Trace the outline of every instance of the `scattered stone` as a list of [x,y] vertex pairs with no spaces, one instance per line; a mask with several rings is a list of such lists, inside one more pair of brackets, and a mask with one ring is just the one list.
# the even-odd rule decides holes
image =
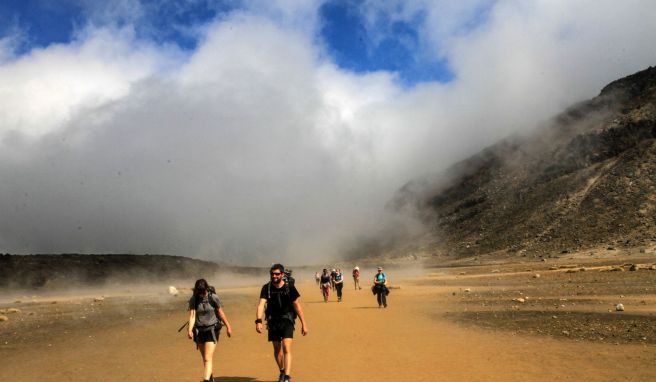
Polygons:
[[525,299],[523,298],[515,298],[511,301],[522,303],[525,303]]
[[467,288],[463,291],[466,293],[472,292],[471,291],[471,289],[469,288]]
[[465,272],[459,272],[459,275],[464,275],[467,273]]
[[21,312],[21,310],[17,308],[10,308],[6,310],[6,313],[11,314],[11,313],[15,313],[20,314]]
[[100,302],[104,301],[104,297],[100,296],[102,297],[98,297],[94,298],[94,302]]
[[558,270],[559,268],[555,266],[551,266],[550,268],[549,266],[549,270]]
[[565,272],[568,273],[575,273],[579,271],[579,269],[569,269]]
[[492,273],[500,273],[500,270],[499,269],[495,269],[490,272]]
[[616,307],[616,311],[624,311],[625,309],[623,305],[624,304],[619,303],[621,304],[617,304]]
[[565,330],[563,330],[562,333],[563,334],[566,336],[569,336],[570,335],[569,331]]
[[540,278],[540,274],[537,274],[537,273],[533,275],[533,278]]
[[173,286],[169,286],[168,288],[168,292],[169,294],[174,296],[178,296],[179,292],[177,288]]
[[8,317],[4,315],[0,315],[0,322],[8,321],[9,319]]

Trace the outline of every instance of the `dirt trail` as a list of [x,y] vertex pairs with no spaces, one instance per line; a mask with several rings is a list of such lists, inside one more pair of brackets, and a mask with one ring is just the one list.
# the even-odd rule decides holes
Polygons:
[[[656,348],[646,345],[618,345],[558,340],[547,337],[521,336],[504,331],[492,331],[461,326],[449,320],[445,313],[450,309],[444,300],[450,288],[414,284],[409,280],[401,280],[402,289],[391,290],[389,308],[380,310],[369,290],[353,291],[348,284],[344,292],[344,301],[324,303],[317,286],[312,283],[299,283],[302,304],[310,326],[310,334],[303,338],[298,327],[294,344],[294,381],[308,382],[339,381],[547,381],[656,381]],[[184,312],[164,309],[144,316],[136,316],[127,323],[105,322],[100,318],[92,325],[79,330],[41,334],[42,342],[27,346],[0,346],[0,380],[33,381],[199,381],[201,372],[200,356],[191,342],[177,330],[185,318]],[[236,334],[230,340],[222,333],[215,358],[215,374],[219,382],[275,381],[277,372],[265,334],[257,335],[253,322],[259,288],[241,288],[219,291]],[[175,305],[184,308],[184,301],[179,297]]]

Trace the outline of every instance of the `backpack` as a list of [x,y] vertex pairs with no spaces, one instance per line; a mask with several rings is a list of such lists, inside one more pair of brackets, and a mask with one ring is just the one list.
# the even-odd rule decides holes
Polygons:
[[[291,275],[291,273],[287,271],[284,272],[283,280],[285,281],[285,285],[288,286],[286,285],[294,286],[295,280]],[[290,287],[287,287],[287,291],[288,289]]]

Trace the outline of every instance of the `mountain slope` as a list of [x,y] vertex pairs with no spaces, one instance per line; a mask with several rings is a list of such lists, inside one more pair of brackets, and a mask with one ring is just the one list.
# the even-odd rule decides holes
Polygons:
[[431,226],[432,250],[461,256],[501,251],[538,255],[558,251],[596,247],[600,245],[649,245],[656,237],[656,68],[650,68],[609,84],[592,100],[574,106],[555,118],[552,123],[528,135],[511,137],[452,167],[436,181],[422,180],[411,182],[399,190],[390,204],[396,208],[404,208],[411,203]]

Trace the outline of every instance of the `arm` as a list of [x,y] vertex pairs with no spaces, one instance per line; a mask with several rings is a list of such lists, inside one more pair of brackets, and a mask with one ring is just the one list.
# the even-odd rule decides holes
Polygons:
[[[261,298],[257,307],[256,318],[256,319],[261,321],[264,317],[265,305],[267,301],[266,299],[262,298]],[[256,330],[258,333],[262,333],[263,328],[263,324],[260,322],[256,324]]]
[[188,329],[187,334],[189,339],[192,339],[193,337],[193,330],[195,322],[195,317],[196,313],[195,309],[190,309],[189,312],[189,318]]
[[230,324],[222,308],[218,306],[217,311],[217,313],[218,317],[222,320],[226,327],[226,332],[229,338],[232,334],[232,329]]
[[309,329],[304,318],[304,316],[300,303],[299,299],[296,299],[293,303],[294,309],[300,321],[301,321],[302,327],[301,331],[303,336],[307,335],[309,331]]

